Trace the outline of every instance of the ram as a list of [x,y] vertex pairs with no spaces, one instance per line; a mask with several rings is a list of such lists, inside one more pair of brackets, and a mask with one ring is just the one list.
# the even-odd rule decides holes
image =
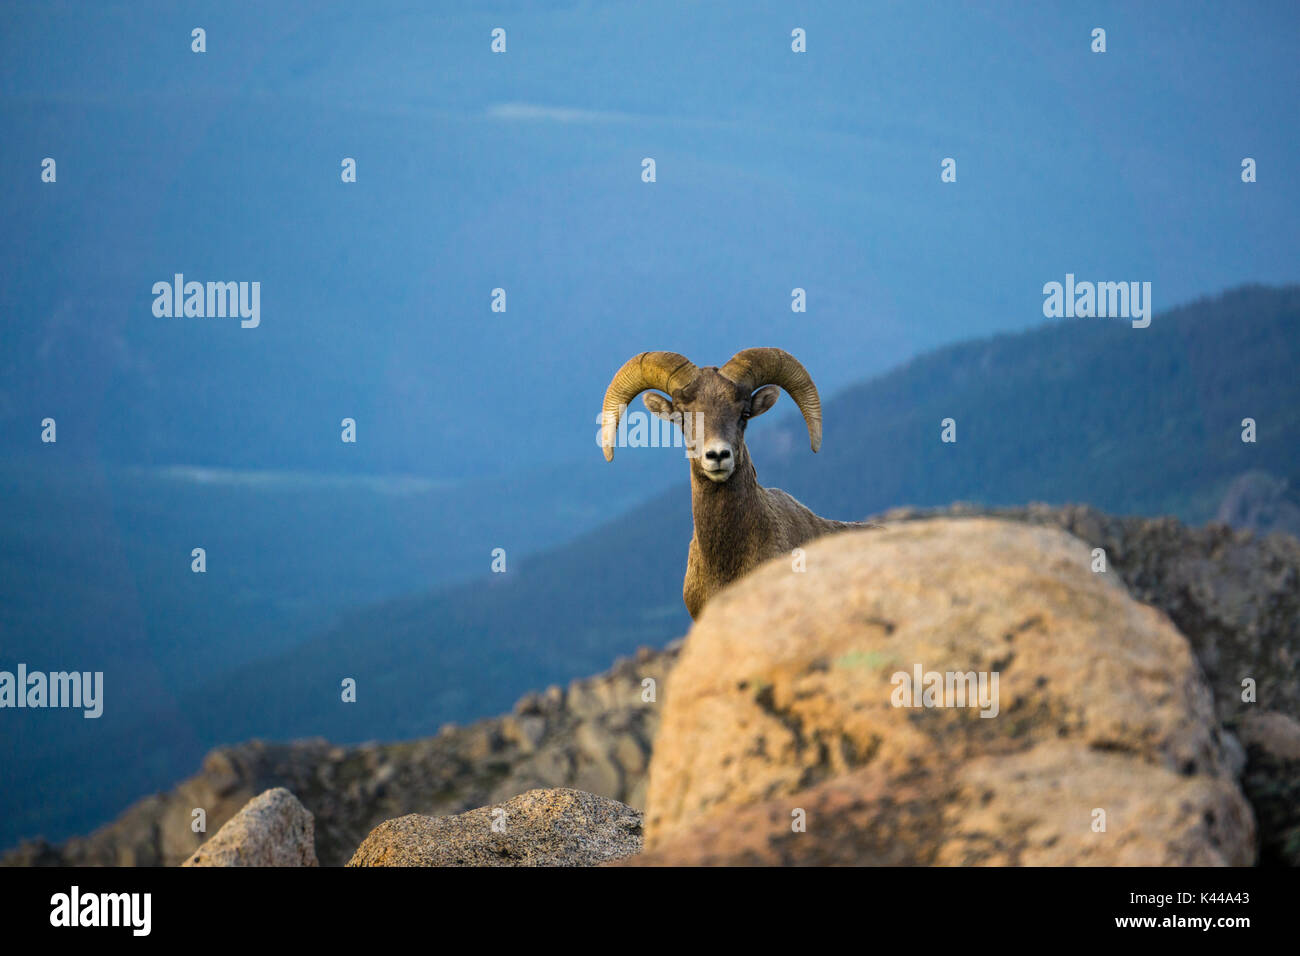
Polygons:
[[772,557],[787,553],[818,536],[871,525],[821,518],[784,491],[760,486],[743,437],[749,421],[772,408],[782,388],[794,399],[804,418],[814,453],[820,448],[822,428],[820,399],[807,369],[787,352],[774,348],[750,348],[739,352],[722,367],[698,367],[677,352],[644,352],[627,361],[614,376],[604,395],[600,441],[607,461],[613,460],[619,422],[629,402],[645,391],[644,403],[654,415],[680,425],[683,431],[689,458],[694,528],[682,595],[691,618],[697,618],[712,594]]

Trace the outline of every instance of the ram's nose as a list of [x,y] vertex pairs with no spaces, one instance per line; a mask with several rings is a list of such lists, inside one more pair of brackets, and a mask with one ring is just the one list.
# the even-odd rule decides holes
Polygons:
[[734,456],[730,443],[723,440],[714,439],[705,444],[701,458],[701,468],[708,477],[715,481],[722,481],[729,477],[735,466]]

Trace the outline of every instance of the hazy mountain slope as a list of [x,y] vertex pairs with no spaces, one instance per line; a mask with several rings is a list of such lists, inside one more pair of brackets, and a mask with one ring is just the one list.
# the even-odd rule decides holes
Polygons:
[[[0,671],[25,663],[32,670],[104,671],[104,715],[92,721],[73,711],[0,711],[0,846],[34,831],[54,836],[82,829],[145,790],[168,785],[215,741],[227,740],[228,709],[195,703],[195,689],[285,650],[332,625],[344,609],[473,578],[489,568],[492,548],[504,547],[512,564],[531,551],[556,545],[643,499],[664,477],[632,461],[617,485],[611,472],[518,468],[517,473],[455,485],[403,478],[189,469],[121,469],[67,459],[60,442],[46,461],[7,460],[0,465]],[[192,573],[190,551],[197,546],[207,549],[207,573]],[[258,723],[257,733],[279,734],[271,725]],[[211,722],[191,720],[200,708]]]
[[[690,534],[689,509],[674,496],[648,522],[642,509],[547,555],[508,564],[508,572],[431,597],[390,602],[350,615],[326,634],[295,650],[247,665],[202,693],[158,698],[156,715],[127,725],[81,720],[79,714],[49,712],[51,719],[75,718],[78,745],[52,755],[35,735],[18,743],[6,764],[6,779],[31,782],[26,790],[4,787],[4,844],[39,832],[54,839],[110,818],[142,793],[167,786],[189,770],[214,743],[257,736],[287,738],[310,732],[343,740],[415,736],[436,730],[443,721],[464,720],[508,708],[522,687],[568,682],[575,675],[593,672],[608,664],[611,639],[656,646],[683,632],[688,620],[680,600],[680,581],[672,559],[661,554],[660,536],[668,532],[683,553]],[[358,681],[357,703],[340,701],[340,681],[346,676]]]
[[[530,468],[468,482],[437,482],[413,476],[374,477],[339,474],[241,471],[177,466],[155,469],[94,466],[68,459],[53,445],[50,456],[7,460],[0,467],[0,651],[42,656],[61,666],[152,664],[177,693],[237,665],[292,645],[302,635],[321,630],[337,611],[477,577],[487,569],[495,546],[518,556],[559,543],[607,520],[611,509],[629,508],[663,486],[663,469],[634,468],[618,486],[605,473],[555,468]],[[191,572],[191,549],[206,549],[207,571],[200,576]]]

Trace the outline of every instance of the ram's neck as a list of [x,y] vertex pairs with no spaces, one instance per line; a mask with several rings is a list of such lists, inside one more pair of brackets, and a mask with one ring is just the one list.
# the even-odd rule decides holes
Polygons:
[[712,577],[727,581],[745,572],[748,559],[769,536],[769,514],[751,462],[746,455],[727,482],[718,484],[691,472],[693,517],[695,538],[701,557],[709,568]]

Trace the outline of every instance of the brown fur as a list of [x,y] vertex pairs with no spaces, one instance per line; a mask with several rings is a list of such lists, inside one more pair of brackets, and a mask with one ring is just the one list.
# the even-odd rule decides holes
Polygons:
[[[712,368],[704,368],[693,382],[672,396],[671,414],[685,416],[688,441],[701,448],[708,439],[719,438],[730,442],[736,465],[729,479],[718,484],[705,476],[699,456],[690,459],[694,532],[689,549],[683,592],[684,601],[692,618],[697,618],[710,597],[723,587],[769,559],[787,553],[820,535],[867,526],[821,518],[784,491],[760,486],[743,437],[751,409],[761,404],[755,413],[766,411],[772,404],[755,402],[758,392],[751,396]],[[646,403],[656,414],[665,411],[662,398],[647,396]]]

